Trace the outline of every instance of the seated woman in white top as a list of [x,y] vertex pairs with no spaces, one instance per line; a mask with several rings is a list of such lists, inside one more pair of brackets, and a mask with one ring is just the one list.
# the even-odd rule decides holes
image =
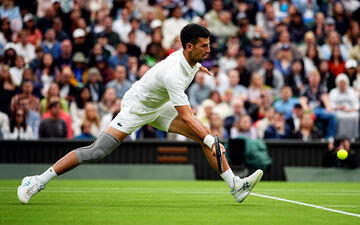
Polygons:
[[32,128],[28,125],[26,124],[25,117],[26,116],[24,110],[20,108],[17,108],[14,112],[11,118],[10,122],[10,126],[5,128],[2,132],[3,134],[3,139],[6,140],[25,140],[34,139],[34,134],[33,136]]
[[349,86],[349,81],[348,77],[344,74],[339,74],[335,81],[337,87],[331,90],[329,96],[329,100],[331,108],[335,111],[338,120],[338,124],[336,137],[346,137],[352,139],[359,138],[359,116],[358,118],[359,102],[356,92],[353,88]]

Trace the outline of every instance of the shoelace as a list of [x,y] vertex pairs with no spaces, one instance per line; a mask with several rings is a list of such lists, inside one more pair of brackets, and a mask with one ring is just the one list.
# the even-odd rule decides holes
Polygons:
[[[42,190],[44,188],[44,184],[43,186],[38,180],[37,182],[37,179],[35,183],[31,185],[30,179],[27,183],[28,183],[30,184],[26,186],[29,186],[28,190],[26,192],[27,195],[31,197],[32,196],[37,193],[37,192]],[[34,179],[36,179],[35,177]]]

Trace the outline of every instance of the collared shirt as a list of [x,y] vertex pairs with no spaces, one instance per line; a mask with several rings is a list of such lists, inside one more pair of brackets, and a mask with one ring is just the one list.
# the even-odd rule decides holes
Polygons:
[[[183,55],[183,50],[178,50],[150,69],[139,81],[135,82],[128,92],[125,94],[124,98],[125,104],[131,103],[139,106],[138,110],[143,110],[150,112],[157,109],[167,102],[169,101],[175,106],[190,105],[188,98],[184,91],[188,88],[196,73],[200,68],[202,64],[198,63],[193,67],[191,67]],[[128,97],[130,101],[126,101]]]

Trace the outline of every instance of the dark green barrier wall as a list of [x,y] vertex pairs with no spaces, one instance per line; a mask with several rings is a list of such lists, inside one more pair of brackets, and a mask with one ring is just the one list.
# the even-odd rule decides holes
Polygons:
[[[157,148],[160,146],[186,146],[188,149],[188,164],[193,164],[195,169],[196,179],[219,179],[219,177],[210,167],[199,145],[193,142],[178,142],[151,140],[146,141],[126,142],[122,143],[112,154],[100,162],[103,163],[143,164],[158,164],[157,159],[158,155]],[[90,142],[82,141],[52,140],[46,140],[42,141],[0,141],[0,163],[53,163],[73,149],[78,147],[90,144]],[[265,172],[263,180],[285,180],[284,166],[309,166],[316,167],[321,166],[321,159],[327,148],[327,143],[315,142],[307,143],[295,141],[277,142],[279,141],[268,141],[267,144],[269,153],[273,160],[273,163],[269,170]],[[357,150],[360,148],[360,143],[354,143],[353,148]]]

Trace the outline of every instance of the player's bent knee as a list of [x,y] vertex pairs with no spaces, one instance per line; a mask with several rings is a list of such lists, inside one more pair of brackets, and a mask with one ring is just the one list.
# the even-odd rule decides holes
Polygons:
[[84,147],[79,148],[75,150],[79,163],[79,164],[84,163],[95,162],[100,160],[107,156],[109,154],[115,149],[116,149],[120,142],[117,138],[105,132],[103,132],[92,145]]

